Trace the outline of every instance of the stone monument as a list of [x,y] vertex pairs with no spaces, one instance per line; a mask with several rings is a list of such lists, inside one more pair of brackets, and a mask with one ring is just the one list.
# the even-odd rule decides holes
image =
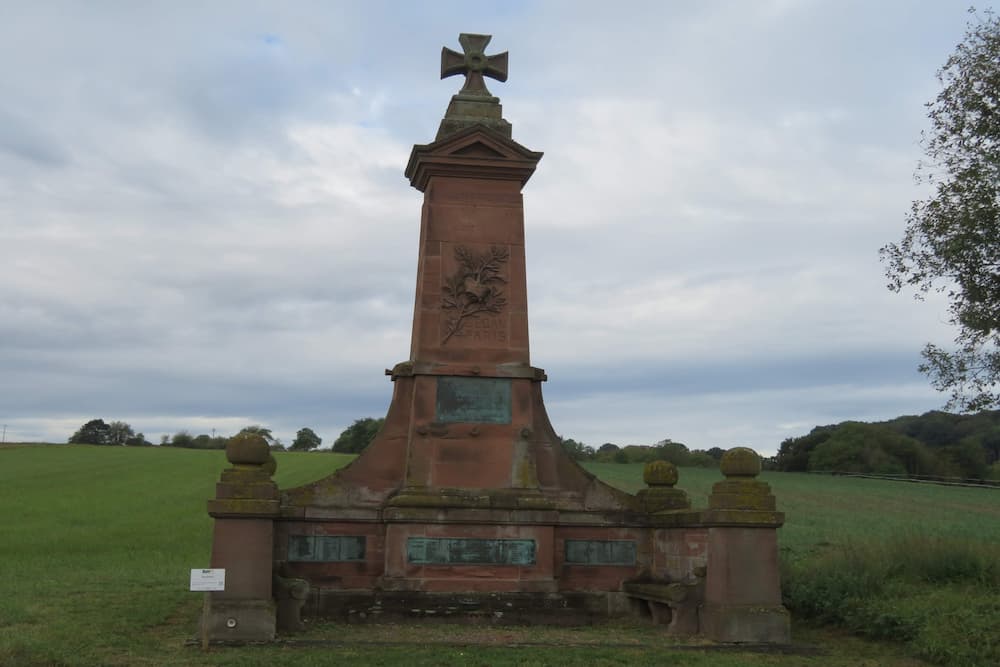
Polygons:
[[414,146],[404,174],[423,197],[410,357],[390,370],[393,395],[384,426],[366,450],[346,468],[314,483],[277,492],[260,458],[233,453],[208,512],[216,519],[211,567],[227,568],[227,591],[215,593],[205,622],[212,640],[272,639],[277,626],[295,628],[301,616],[349,620],[447,618],[496,622],[582,623],[625,614],[649,615],[675,634],[700,634],[722,641],[787,643],[788,619],[779,596],[776,531],[783,521],[766,484],[756,481],[760,458],[750,449],[731,450],[722,461],[726,480],[716,485],[708,510],[692,510],[671,463],[657,462],[646,468],[647,489],[634,496],[604,484],[568,457],[546,415],[541,388],[546,373],[530,364],[522,191],[543,155],[515,142],[500,104],[485,86],[485,77],[506,81],[508,54],[486,55],[490,35],[460,35],[463,53],[442,49],[441,76],[464,75],[464,86],[452,98],[433,143]]

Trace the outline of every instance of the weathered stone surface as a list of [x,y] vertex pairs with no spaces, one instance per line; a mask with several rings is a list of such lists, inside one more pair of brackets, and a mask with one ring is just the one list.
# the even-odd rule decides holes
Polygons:
[[276,608],[276,626],[278,630],[286,632],[293,632],[301,630],[303,626],[302,619],[302,610],[306,603],[310,588],[308,581],[298,578],[288,578],[275,574],[272,583]]
[[651,513],[655,512],[685,510],[690,508],[690,500],[687,493],[682,490],[664,486],[654,486],[654,487],[638,491],[636,495],[644,510]]
[[670,462],[661,460],[657,460],[648,463],[644,466],[643,475],[644,482],[649,486],[653,487],[660,486],[673,487],[678,481],[678,472],[676,466]]
[[604,566],[608,565],[617,566],[634,566],[637,561],[637,540],[580,540],[566,539],[565,544],[564,562],[568,564],[579,565]]
[[700,631],[699,612],[704,596],[704,585],[705,567],[698,567],[684,582],[653,581],[645,581],[627,582],[624,586],[625,593],[634,599],[646,601],[655,623],[666,626],[667,635],[675,636],[688,636],[697,635]]
[[276,613],[274,601],[270,599],[242,600],[216,599],[213,594],[213,601],[207,618],[201,621],[206,624],[209,641],[234,642],[257,642],[274,640],[276,632]]
[[502,110],[498,98],[492,96],[486,87],[484,76],[501,81],[507,81],[508,57],[507,52],[491,56],[485,55],[485,49],[492,36],[462,33],[458,39],[463,48],[463,54],[459,54],[446,47],[442,49],[441,68],[441,78],[462,74],[466,77],[461,91],[453,97],[436,135],[439,140],[466,128],[477,125],[488,127],[510,139],[512,126],[502,117]]
[[727,477],[755,477],[760,474],[762,466],[760,457],[754,450],[744,447],[734,447],[724,453],[720,461],[720,471]]
[[750,478],[738,478],[734,477],[714,484],[709,500],[709,509],[718,509],[775,511],[776,505],[775,497],[771,494],[769,485]]
[[789,612],[782,606],[760,607],[762,606],[710,605],[701,606],[699,621],[701,632],[707,637],[717,641],[730,643],[771,644],[781,645],[791,643]]
[[701,630],[708,638],[726,642],[788,643],[790,634],[787,610],[782,606],[776,531],[772,528],[721,526],[709,528],[708,557],[705,587],[705,598],[701,614]]
[[261,465],[266,463],[271,455],[267,441],[261,434],[242,432],[229,439],[226,445],[226,455],[229,462],[235,465]]

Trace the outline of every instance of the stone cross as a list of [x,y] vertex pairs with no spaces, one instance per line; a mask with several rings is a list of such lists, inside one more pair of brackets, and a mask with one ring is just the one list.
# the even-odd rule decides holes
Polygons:
[[442,48],[441,67],[441,79],[458,74],[464,74],[466,78],[463,88],[459,91],[459,95],[492,96],[485,84],[484,75],[502,82],[507,81],[508,71],[508,52],[487,56],[484,51],[493,36],[462,33],[459,37],[459,41],[463,48],[464,54],[460,54],[445,47]]

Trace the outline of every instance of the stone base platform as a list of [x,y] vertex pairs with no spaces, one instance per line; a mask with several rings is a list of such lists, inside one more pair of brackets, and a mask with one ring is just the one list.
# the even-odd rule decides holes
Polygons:
[[501,593],[437,593],[402,591],[338,591],[321,589],[311,593],[303,612],[310,617],[322,617],[341,622],[355,623],[413,621],[479,624],[572,626],[589,625],[624,616],[643,616],[643,609],[623,593],[588,592],[536,593],[515,592]]

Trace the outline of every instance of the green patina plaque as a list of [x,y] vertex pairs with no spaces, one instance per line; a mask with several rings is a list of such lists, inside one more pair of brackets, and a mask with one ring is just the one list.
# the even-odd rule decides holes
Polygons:
[[482,564],[531,565],[535,564],[536,545],[535,540],[501,539],[441,538],[407,538],[407,559],[410,564]]
[[636,542],[629,540],[576,540],[566,539],[565,544],[565,562],[569,564],[590,565],[611,565],[632,566],[636,565]]
[[511,380],[507,378],[490,378],[442,376],[437,379],[436,421],[444,423],[469,422],[507,424],[511,423]]
[[298,562],[340,562],[363,561],[365,557],[366,538],[362,536],[332,536],[290,535],[288,546],[288,560]]

